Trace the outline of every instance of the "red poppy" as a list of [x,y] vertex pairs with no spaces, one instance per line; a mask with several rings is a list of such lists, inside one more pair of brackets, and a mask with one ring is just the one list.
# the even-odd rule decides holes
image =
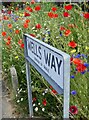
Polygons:
[[51,18],[55,17],[54,16],[53,12],[48,12],[48,16]]
[[65,36],[69,36],[71,33],[71,31],[69,29],[65,31],[64,34]]
[[10,35],[9,37],[8,35],[7,40],[10,41],[11,39]]
[[30,16],[30,14],[26,12],[24,12],[24,17]]
[[3,16],[3,17],[4,20],[8,20],[10,18],[7,16]]
[[73,114],[78,114],[78,110],[76,106],[71,106],[70,108],[70,112]]
[[34,102],[38,99],[35,97],[32,99],[33,101]]
[[50,86],[51,89],[54,87]]
[[29,7],[28,11],[31,12],[33,12],[32,8]]
[[21,38],[18,42],[19,46],[20,45],[22,44],[22,40]]
[[16,31],[15,29],[15,33],[18,34],[21,32],[17,29]]
[[69,27],[74,28],[76,26],[73,24],[68,24]]
[[73,57],[70,58],[70,63],[74,62],[73,61]]
[[60,25],[60,29],[61,31],[65,30],[65,27],[61,26]]
[[22,48],[24,48],[24,44],[23,43],[19,46]]
[[33,37],[35,37],[37,36],[33,34],[29,34]]
[[56,7],[52,7],[52,11],[55,11],[53,12],[57,11],[57,8]]
[[72,9],[72,5],[67,5],[63,7],[67,10],[71,10]]
[[17,7],[14,9],[17,11],[20,9]]
[[84,13],[83,17],[84,15],[84,18],[89,19],[89,13]]
[[9,10],[8,9],[7,14],[11,14],[11,10]]
[[25,22],[23,25],[24,28],[28,28],[29,27],[28,23]]
[[7,41],[6,44],[7,45],[9,46],[11,43],[11,41]]
[[64,12],[63,15],[65,17],[69,17],[71,15],[67,12]]
[[26,19],[25,22],[28,23],[31,21],[28,19]]
[[35,7],[35,11],[37,11],[41,10],[41,6],[39,5]]
[[86,70],[86,66],[83,65],[85,64],[80,64],[82,63],[78,64],[76,68],[78,72],[84,72]]
[[73,63],[76,65],[83,63],[83,61],[77,58],[73,58]]
[[68,44],[69,47],[75,48],[77,45],[78,44],[73,41],[70,41]]
[[35,0],[31,0],[31,4],[34,4],[35,2]]
[[55,14],[53,15],[55,19],[56,18],[58,17],[58,14]]
[[57,92],[57,91],[53,89],[52,91],[56,96]]
[[39,24],[37,24],[36,27],[36,29],[41,29],[41,25]]
[[6,36],[6,32],[4,30],[2,33],[2,36]]
[[46,99],[43,99],[42,103],[45,107],[47,104],[47,103]]
[[12,24],[9,24],[7,25],[10,30],[12,28]]
[[25,9],[25,10],[29,10],[29,6],[28,5]]

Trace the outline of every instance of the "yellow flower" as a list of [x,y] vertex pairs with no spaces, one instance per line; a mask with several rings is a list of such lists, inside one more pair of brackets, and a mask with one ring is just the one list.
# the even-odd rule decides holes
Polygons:
[[87,46],[84,48],[87,50],[89,50],[89,47]]
[[20,14],[21,18],[23,15],[24,14]]
[[18,59],[18,56],[15,56],[16,59]]
[[19,15],[19,12],[17,12],[17,15]]
[[89,30],[88,31],[89,33]]
[[69,52],[74,53],[76,52],[76,49],[74,49]]

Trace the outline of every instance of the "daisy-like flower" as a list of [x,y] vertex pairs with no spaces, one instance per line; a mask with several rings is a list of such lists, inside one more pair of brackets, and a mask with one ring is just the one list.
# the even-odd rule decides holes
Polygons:
[[36,107],[35,109],[36,113],[38,111],[38,107]]
[[42,108],[42,111],[45,111],[45,108]]

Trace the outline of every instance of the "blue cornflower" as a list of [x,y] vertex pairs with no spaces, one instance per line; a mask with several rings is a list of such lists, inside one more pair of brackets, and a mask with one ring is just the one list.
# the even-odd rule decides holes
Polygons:
[[12,30],[9,31],[12,32]]
[[83,54],[81,54],[82,57],[87,58],[87,55]]
[[76,77],[73,75],[71,75],[71,78],[74,79]]
[[60,36],[62,36],[62,32],[60,30]]
[[48,31],[49,36],[50,35],[50,31]]
[[46,38],[42,38],[42,41],[46,40],[44,39]]
[[73,58],[80,58],[81,56],[82,55],[78,54]]
[[89,63],[84,63],[84,66],[89,67]]
[[81,74],[85,74],[86,71],[82,71],[84,72],[81,72]]
[[71,92],[72,95],[76,95],[78,93],[74,90],[72,91]]

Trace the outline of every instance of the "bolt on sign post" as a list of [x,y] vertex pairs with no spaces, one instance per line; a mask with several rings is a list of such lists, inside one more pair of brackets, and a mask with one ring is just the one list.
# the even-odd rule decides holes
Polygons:
[[32,97],[31,82],[30,67],[29,63],[34,66],[34,67],[48,82],[59,94],[63,94],[64,98],[63,109],[63,118],[69,118],[69,107],[70,89],[70,56],[67,54],[47,44],[27,34],[25,34],[24,37],[25,50],[26,68],[26,73],[27,81],[28,91],[29,109],[30,117],[34,116],[33,115]]

